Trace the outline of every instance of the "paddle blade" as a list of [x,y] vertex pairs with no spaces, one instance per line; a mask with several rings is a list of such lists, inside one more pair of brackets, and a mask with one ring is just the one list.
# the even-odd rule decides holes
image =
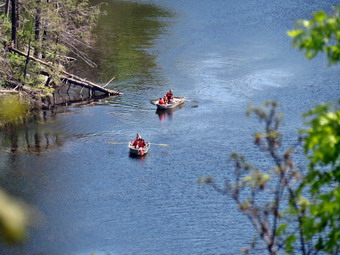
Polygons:
[[160,144],[150,143],[153,145],[164,146],[165,147],[166,146],[170,146],[167,144]]

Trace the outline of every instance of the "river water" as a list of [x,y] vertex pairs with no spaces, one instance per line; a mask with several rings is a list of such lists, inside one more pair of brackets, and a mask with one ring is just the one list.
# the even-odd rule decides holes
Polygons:
[[[280,110],[285,114],[283,131],[287,147],[297,140],[297,129],[303,127],[301,114],[317,104],[336,100],[340,94],[338,67],[327,67],[324,55],[308,62],[301,52],[291,47],[291,40],[286,34],[297,19],[310,18],[310,13],[319,9],[329,10],[337,1],[295,0],[250,1],[213,0],[106,1],[104,7],[106,15],[101,17],[95,32],[97,39],[95,47],[88,53],[97,65],[94,69],[81,64],[72,66],[72,71],[99,84],[104,84],[115,75],[116,79],[107,87],[125,93],[120,97],[113,97],[87,104],[59,108],[52,112],[44,112],[32,117],[34,121],[1,135],[0,170],[1,186],[36,207],[41,213],[41,224],[30,230],[27,242],[19,247],[0,246],[0,254],[191,254],[238,254],[239,250],[251,242],[254,234],[246,218],[237,211],[232,200],[218,194],[206,186],[197,184],[198,177],[213,175],[219,184],[225,178],[232,178],[233,168],[228,160],[231,152],[243,153],[251,162],[269,167],[265,158],[252,144],[252,134],[261,127],[254,118],[246,118],[245,113],[250,102],[259,105],[266,100],[277,100],[282,106]],[[169,88],[177,95],[190,99],[184,106],[169,113],[158,113],[149,100],[163,95]],[[133,138],[138,131],[148,141],[170,146],[152,145],[149,154],[140,159],[129,157],[127,144],[107,144],[117,142],[125,143]],[[264,254],[261,249],[256,254]]]

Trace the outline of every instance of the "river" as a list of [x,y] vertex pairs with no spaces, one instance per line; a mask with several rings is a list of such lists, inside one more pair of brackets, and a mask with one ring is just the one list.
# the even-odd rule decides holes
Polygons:
[[[79,63],[71,67],[73,72],[99,84],[104,84],[115,75],[116,79],[107,87],[125,93],[120,97],[112,97],[86,104],[60,107],[56,111],[40,113],[24,128],[18,128],[9,135],[1,135],[0,170],[1,186],[38,209],[42,215],[41,223],[30,230],[27,242],[19,247],[0,246],[0,254],[40,255],[79,254],[227,254],[238,254],[240,249],[249,244],[255,234],[246,218],[237,211],[233,201],[217,193],[207,186],[197,184],[197,179],[203,176],[213,175],[218,183],[223,183],[223,178],[232,178],[233,168],[228,157],[233,151],[243,154],[253,163],[265,164],[265,158],[253,145],[252,134],[261,128],[254,118],[247,118],[245,112],[250,103],[260,105],[266,100],[278,100],[285,115],[283,130],[286,146],[292,145],[297,140],[297,129],[303,127],[302,114],[315,105],[339,98],[340,92],[338,67],[328,67],[324,55],[308,62],[302,53],[291,47],[291,40],[285,32],[292,28],[297,19],[310,18],[310,13],[319,9],[329,10],[338,1],[299,0],[245,1],[219,0],[210,1],[196,0],[163,0],[123,1],[105,0],[106,15],[101,17],[95,32],[97,39],[96,46],[87,52],[98,66],[94,69]],[[184,106],[170,113],[158,113],[149,100],[164,95],[171,88],[176,96],[183,96],[189,99]],[[109,142],[128,142],[139,132],[148,141],[169,146],[152,145],[150,152],[143,159],[130,158],[126,144],[109,144]]]

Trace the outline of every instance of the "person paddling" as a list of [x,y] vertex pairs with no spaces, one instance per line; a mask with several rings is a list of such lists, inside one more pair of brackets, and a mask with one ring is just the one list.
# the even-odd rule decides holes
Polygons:
[[168,100],[166,96],[163,97],[164,104],[168,104]]
[[137,148],[137,147],[139,144],[140,139],[142,139],[142,138],[137,132],[136,136],[135,140],[134,140],[132,145]]
[[140,139],[138,143],[139,148],[144,148],[146,144],[145,143],[144,139]]
[[166,96],[169,103],[173,101],[173,93],[171,89],[166,93]]

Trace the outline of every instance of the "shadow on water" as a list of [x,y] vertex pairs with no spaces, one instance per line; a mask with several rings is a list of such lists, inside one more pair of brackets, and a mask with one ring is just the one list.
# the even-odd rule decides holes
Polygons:
[[149,153],[146,154],[142,156],[138,155],[136,155],[129,153],[129,158],[133,160],[142,161],[143,161],[148,157]]

